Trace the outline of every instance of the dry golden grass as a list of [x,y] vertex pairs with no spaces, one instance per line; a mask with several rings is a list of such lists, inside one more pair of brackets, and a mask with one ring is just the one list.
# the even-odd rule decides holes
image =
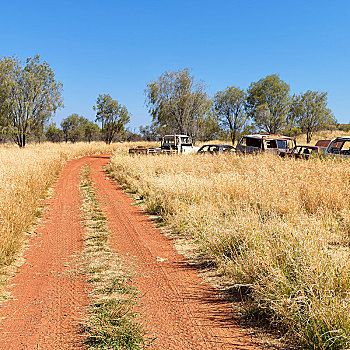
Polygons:
[[150,212],[160,214],[178,231],[185,233],[196,240],[204,252],[216,260],[220,270],[231,283],[248,284],[252,287],[252,305],[255,311],[267,314],[272,321],[291,331],[302,344],[303,348],[316,349],[345,349],[350,347],[350,274],[349,253],[350,231],[350,160],[314,159],[309,161],[279,158],[269,155],[239,157],[234,155],[224,156],[197,155],[179,156],[126,156],[124,152],[115,152],[109,168],[113,176],[144,198]]
[[94,143],[61,144],[43,143],[45,144],[29,145],[23,149],[19,149],[18,146],[12,146],[4,145],[0,146],[0,265],[0,275],[4,274],[2,269],[12,263],[16,255],[23,245],[25,235],[31,228],[36,218],[40,213],[40,199],[44,197],[55,180],[57,175],[64,165],[66,160],[88,154],[103,153],[107,153],[113,151],[117,146],[116,145],[108,146],[106,144],[93,142]]
[[[346,132],[339,130],[324,130],[322,131],[316,132],[312,137],[312,139],[310,143],[310,145],[315,145],[315,143],[319,140],[330,140],[336,137],[350,136],[350,132]],[[300,134],[296,139],[298,145],[307,145],[306,140],[306,134]]]

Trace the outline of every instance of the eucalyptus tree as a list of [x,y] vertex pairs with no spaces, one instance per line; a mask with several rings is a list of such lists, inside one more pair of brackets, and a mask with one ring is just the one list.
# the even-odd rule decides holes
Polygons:
[[25,63],[21,61],[16,57],[6,57],[0,60],[0,70],[2,74],[1,82],[3,94],[4,111],[2,111],[2,126],[6,131],[20,147],[25,147],[28,135],[39,133],[43,128],[44,123],[55,113],[58,108],[63,106],[62,91],[62,84],[56,81],[54,72],[46,61],[40,63],[40,56],[37,55],[32,58],[28,58]]
[[51,142],[60,142],[63,140],[64,136],[64,134],[62,130],[58,128],[57,129],[56,123],[52,123],[46,128],[45,135],[47,140]]
[[199,131],[205,117],[210,110],[211,103],[205,91],[205,87],[203,81],[195,82],[194,76],[189,73],[191,72],[187,69],[180,70],[173,72],[165,72],[155,81],[151,81],[147,86],[145,91],[146,97],[146,103],[153,118],[153,122],[159,129],[170,130],[174,133],[185,134],[195,136]]
[[97,99],[96,106],[92,107],[96,112],[96,121],[101,123],[103,136],[106,143],[110,144],[115,136],[125,131],[125,125],[129,122],[130,118],[129,112],[126,107],[119,104],[117,100],[113,100],[109,94],[100,94]]
[[331,111],[328,107],[327,92],[313,91],[309,90],[302,94],[293,96],[293,101],[291,105],[290,114],[291,119],[293,119],[295,124],[307,135],[307,143],[310,143],[314,132],[325,128],[329,128],[336,125],[336,121]]
[[99,140],[100,138],[101,131],[99,126],[93,122],[88,120],[87,120],[84,127],[85,140],[89,142],[89,143],[94,140]]
[[261,79],[257,82],[252,82],[247,91],[246,109],[248,114],[252,119],[260,130],[264,131],[270,134],[274,134],[284,127],[289,110],[291,99],[290,94],[289,96],[290,89],[289,85],[280,79],[278,75],[273,74]]
[[73,143],[83,140],[85,136],[85,130],[86,124],[90,121],[84,117],[78,115],[78,114],[75,113],[71,115],[62,120],[61,125],[62,131],[63,129],[64,138],[66,142],[70,141]]
[[213,100],[213,106],[214,112],[223,130],[229,130],[231,140],[233,145],[234,145],[239,133],[241,133],[246,126],[247,126],[248,118],[247,114],[245,110],[246,94],[243,90],[238,87],[231,86],[233,87],[228,87],[224,90],[216,93]]

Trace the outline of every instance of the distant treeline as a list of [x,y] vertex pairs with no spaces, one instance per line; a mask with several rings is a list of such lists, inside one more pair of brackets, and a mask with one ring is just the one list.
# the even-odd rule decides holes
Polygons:
[[[166,72],[154,81],[150,81],[145,90],[146,104],[153,119],[151,125],[140,127],[139,132],[131,132],[124,127],[130,120],[130,115],[126,107],[121,105],[108,94],[99,95],[93,108],[96,112],[96,118],[94,122],[76,113],[66,117],[59,126],[49,121],[59,108],[63,107],[62,83],[56,81],[54,73],[47,62],[41,62],[39,55],[22,62],[16,57],[5,57],[0,60],[0,141],[12,140],[23,148],[28,140],[40,141],[47,140],[54,142],[68,142],[103,140],[107,143],[119,141],[154,140],[158,135],[177,133],[190,135],[195,139],[204,141],[212,139],[229,139],[234,144],[241,134],[261,132],[270,134],[281,133],[292,136],[302,133],[307,133],[307,142],[310,142],[314,132],[324,129],[330,129],[338,127],[337,121],[328,107],[327,92],[313,91],[309,90],[304,93],[291,95],[289,85],[274,74],[251,83],[247,90],[234,86],[230,86],[210,97],[206,91],[206,87],[203,81],[196,81],[188,68],[172,72]],[[346,129],[347,123],[339,126]]]

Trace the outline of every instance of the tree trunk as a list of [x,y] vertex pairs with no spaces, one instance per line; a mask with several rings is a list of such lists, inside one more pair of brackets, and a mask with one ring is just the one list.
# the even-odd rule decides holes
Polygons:
[[311,141],[312,136],[312,132],[311,131],[307,131],[307,143],[308,145]]

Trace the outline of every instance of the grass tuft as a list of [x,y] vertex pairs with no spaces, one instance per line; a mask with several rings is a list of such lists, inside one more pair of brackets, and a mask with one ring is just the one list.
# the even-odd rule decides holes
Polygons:
[[88,166],[82,169],[81,180],[81,192],[84,203],[83,208],[86,230],[85,248],[81,256],[76,259],[76,270],[87,276],[89,283],[93,286],[90,295],[91,302],[88,311],[88,317],[84,325],[87,335],[87,344],[90,349],[143,349],[145,345],[142,328],[136,320],[136,315],[134,311],[134,306],[137,295],[137,290],[130,283],[132,277],[130,272],[131,268],[124,263],[116,252],[110,249],[108,237],[110,233],[107,227],[106,219],[98,203],[90,176],[90,170]]

